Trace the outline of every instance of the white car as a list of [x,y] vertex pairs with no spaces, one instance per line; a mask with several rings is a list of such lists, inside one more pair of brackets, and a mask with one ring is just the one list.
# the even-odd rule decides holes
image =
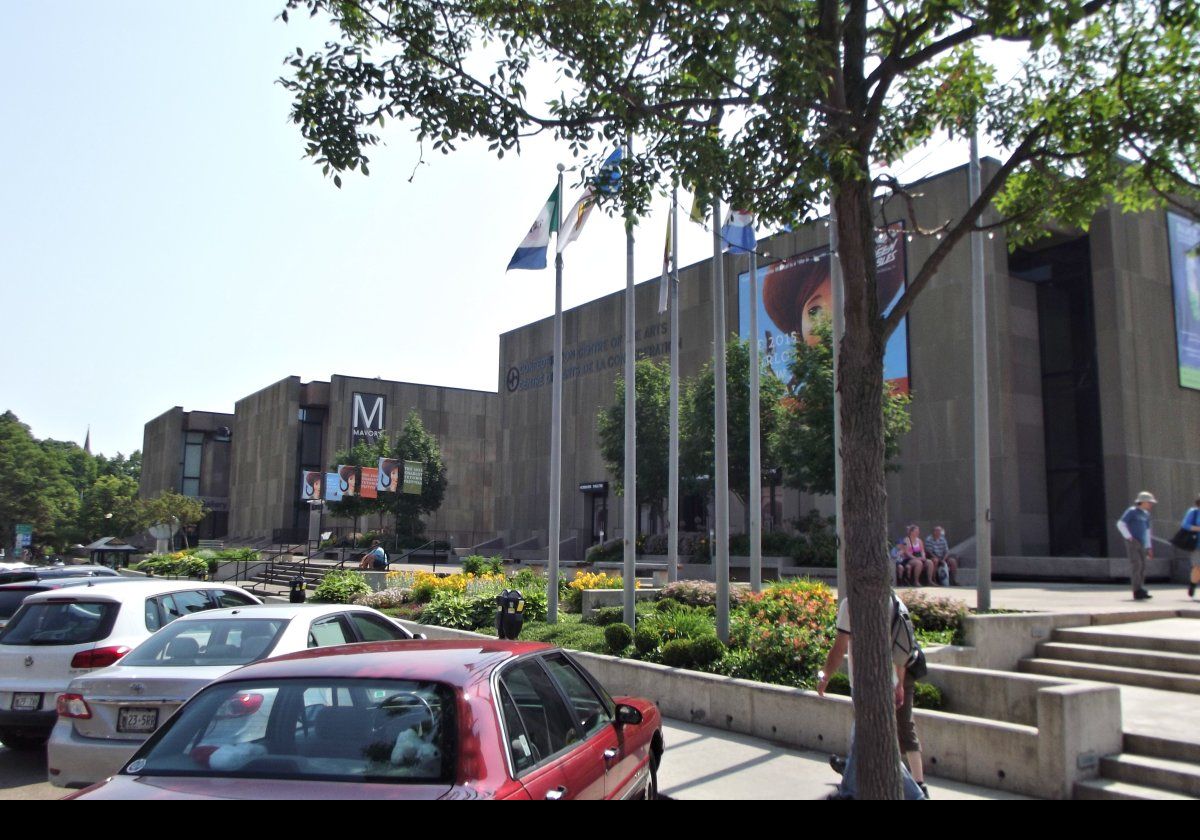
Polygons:
[[237,587],[190,581],[153,580],[71,587],[28,596],[0,635],[0,741],[12,749],[36,749],[45,744],[55,723],[58,697],[74,678],[115,663],[152,634],[175,619],[195,612],[262,603],[257,597]]
[[[96,783],[119,771],[127,760],[187,699],[214,680],[242,666],[258,660],[312,648],[363,642],[407,640],[415,637],[396,622],[371,608],[331,604],[271,605],[219,610],[185,617],[160,630],[115,665],[75,679],[59,699],[58,718],[48,745],[48,774],[51,784],[62,787],[80,787]],[[219,723],[233,739],[257,709],[230,708]]]

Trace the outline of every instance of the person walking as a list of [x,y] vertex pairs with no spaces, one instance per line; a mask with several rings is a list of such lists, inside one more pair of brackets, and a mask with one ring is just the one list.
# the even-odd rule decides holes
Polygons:
[[1180,529],[1191,535],[1189,555],[1190,559],[1190,578],[1187,590],[1189,598],[1194,598],[1196,589],[1200,582],[1200,554],[1197,550],[1197,534],[1200,534],[1200,497],[1198,497],[1181,522]]
[[1115,525],[1125,541],[1127,554],[1131,567],[1131,586],[1135,600],[1146,600],[1152,597],[1145,588],[1145,573],[1147,560],[1153,558],[1151,512],[1157,500],[1149,491],[1139,493],[1133,505],[1128,508]]

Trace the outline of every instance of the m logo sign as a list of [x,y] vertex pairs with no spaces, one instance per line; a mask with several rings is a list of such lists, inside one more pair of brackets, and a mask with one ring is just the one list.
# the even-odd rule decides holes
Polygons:
[[386,423],[385,414],[385,399],[383,395],[354,393],[352,402],[351,447],[361,442],[373,443],[383,437]]

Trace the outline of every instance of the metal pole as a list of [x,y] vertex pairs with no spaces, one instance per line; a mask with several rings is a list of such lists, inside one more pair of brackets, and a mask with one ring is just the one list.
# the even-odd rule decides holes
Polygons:
[[[975,520],[976,536],[977,580],[977,609],[984,610],[991,609],[991,560],[990,473],[986,301],[984,270],[983,235],[977,231],[971,233],[974,414]],[[968,170],[969,203],[973,205],[978,200],[981,190],[981,178],[976,129],[973,124],[970,142],[970,162]]]
[[715,411],[714,423],[715,477],[714,485],[715,529],[715,579],[717,591],[716,626],[718,636],[722,642],[728,642],[730,625],[729,606],[729,507],[726,369],[725,304],[721,226],[721,203],[719,198],[713,200],[713,232],[714,248],[713,271],[714,321],[714,371]]
[[676,185],[672,192],[671,221],[672,256],[672,275],[669,288],[670,330],[669,465],[668,528],[668,581],[678,581],[679,569],[678,543],[679,533],[678,521],[679,513],[679,320],[678,257],[678,191]]
[[[555,271],[555,311],[553,333],[552,401],[551,444],[548,568],[548,585],[547,623],[556,624],[558,619],[561,533],[561,491],[562,471],[561,467],[562,431],[563,344],[562,297],[563,255],[556,246]],[[558,217],[554,229],[561,230],[564,164],[558,165],[558,199],[555,211]]]
[[748,256],[750,278],[749,323],[750,347],[750,404],[749,409],[750,431],[749,473],[750,479],[748,501],[750,508],[750,580],[752,592],[760,592],[762,588],[762,531],[760,427],[760,363],[759,358],[757,252],[752,250]]
[[[638,511],[636,487],[636,424],[634,242],[632,212],[626,208],[625,217],[627,256],[627,269],[625,307],[625,357],[624,362],[625,398],[624,511],[623,617],[626,624],[632,628],[636,621],[636,540],[638,527],[637,516]],[[630,136],[626,141],[625,161],[632,156],[632,141]]]
[[830,270],[832,293],[833,321],[832,351],[833,357],[833,378],[834,382],[833,401],[834,420],[833,429],[833,442],[835,453],[835,487],[837,562],[837,582],[839,598],[848,597],[844,551],[845,537],[843,509],[843,462],[841,444],[841,402],[839,382],[839,368],[840,346],[845,331],[844,288],[838,249],[839,242],[838,225],[835,197],[831,195],[829,226]]

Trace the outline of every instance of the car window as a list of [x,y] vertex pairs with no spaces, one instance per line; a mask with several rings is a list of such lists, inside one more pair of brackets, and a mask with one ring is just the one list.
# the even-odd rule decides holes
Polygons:
[[357,640],[350,629],[341,616],[336,616],[313,623],[309,631],[308,648],[321,647],[351,643]]
[[611,723],[612,718],[604,702],[596,693],[583,675],[561,654],[552,654],[544,657],[545,664],[555,680],[567,695],[575,715],[575,719],[584,735],[588,737]]
[[295,678],[277,681],[243,681],[211,685],[186,704],[123,772],[141,775],[197,776],[398,783],[452,783],[455,776],[457,739],[454,690],[445,685],[407,680],[315,680]]
[[515,774],[519,776],[526,770],[530,769],[540,762],[541,757],[525,728],[521,715],[507,688],[500,685],[501,708],[509,750]]
[[161,603],[162,598],[146,598],[144,610],[146,629],[154,633],[164,625],[163,616],[163,609]]
[[165,619],[168,623],[182,616],[204,611],[211,609],[213,605],[204,590],[192,590],[175,593],[162,597],[161,602]]
[[239,592],[228,590],[212,590],[210,592],[219,608],[233,608],[258,604],[255,600],[250,597]]
[[287,619],[268,619],[217,617],[210,619],[198,619],[172,624],[139,646],[123,660],[122,664],[155,667],[218,666],[247,664],[269,655],[287,623]]
[[367,642],[399,640],[405,640],[412,638],[404,630],[380,617],[369,613],[355,612],[350,614],[351,621],[358,632],[362,640]]
[[112,602],[59,602],[50,601],[24,605],[6,627],[0,643],[6,645],[75,645],[100,641],[111,633],[120,605]]
[[505,670],[500,682],[508,692],[528,738],[528,746],[532,760],[536,764],[565,749],[580,739],[573,722],[573,714],[564,703],[561,695],[550,677],[536,660],[527,660],[516,664]]

